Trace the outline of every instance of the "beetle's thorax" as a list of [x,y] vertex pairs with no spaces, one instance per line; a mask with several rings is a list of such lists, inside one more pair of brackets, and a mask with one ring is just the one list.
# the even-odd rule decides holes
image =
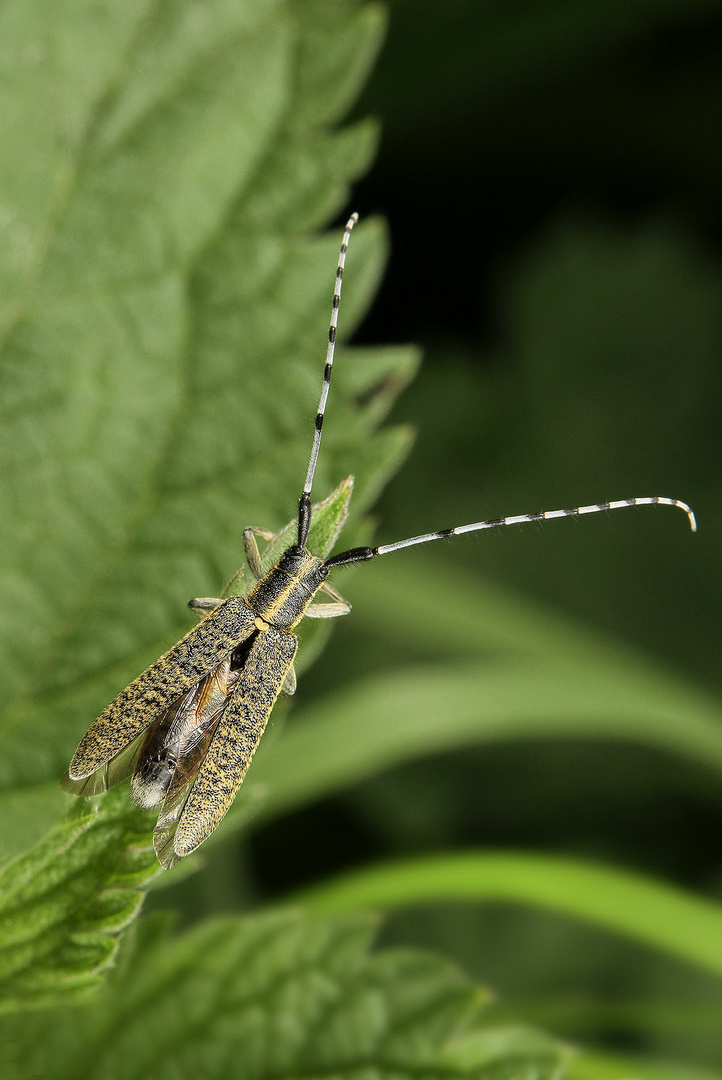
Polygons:
[[317,590],[323,583],[328,573],[324,561],[310,554],[305,547],[294,545],[286,550],[275,565],[254,587],[246,599],[252,609],[263,621],[280,629],[290,630],[299,622]]

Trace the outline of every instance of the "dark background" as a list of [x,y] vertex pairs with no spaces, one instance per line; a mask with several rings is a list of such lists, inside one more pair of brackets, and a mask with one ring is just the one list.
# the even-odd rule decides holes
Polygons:
[[652,521],[642,532],[622,516],[580,530],[546,526],[494,535],[483,548],[460,542],[455,558],[664,656],[712,686],[719,686],[715,541],[719,519],[720,373],[722,266],[720,259],[722,152],[718,128],[722,110],[722,4],[534,2],[504,4],[455,3],[440,17],[432,4],[392,3],[388,43],[357,113],[380,116],[383,136],[376,166],[354,192],[355,206],[387,215],[393,244],[386,280],[359,337],[362,341],[415,341],[425,350],[423,374],[394,414],[419,428],[415,454],[378,509],[384,539],[415,529],[638,494],[669,494],[694,504],[701,532],[690,546],[679,521]]

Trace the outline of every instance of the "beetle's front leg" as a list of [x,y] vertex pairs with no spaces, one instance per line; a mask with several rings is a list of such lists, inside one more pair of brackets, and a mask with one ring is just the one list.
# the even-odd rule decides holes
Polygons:
[[270,531],[260,527],[247,527],[243,533],[243,539],[246,559],[249,566],[256,579],[260,580],[264,575],[260,554],[256,540],[256,535],[269,542],[276,540],[276,534]]
[[329,618],[338,617],[347,614],[351,611],[351,605],[334,589],[325,581],[320,587],[319,591],[323,591],[328,596],[332,599],[333,603],[311,603],[307,608],[305,612],[306,617],[315,618]]
[[205,617],[223,602],[220,598],[200,597],[192,599],[188,602],[188,606],[195,615],[200,619]]

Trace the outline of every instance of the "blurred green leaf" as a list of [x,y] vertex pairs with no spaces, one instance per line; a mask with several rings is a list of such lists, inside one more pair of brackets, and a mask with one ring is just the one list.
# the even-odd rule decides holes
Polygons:
[[[537,737],[610,739],[654,747],[722,771],[721,707],[716,698],[668,674],[649,661],[554,613],[422,559],[391,559],[354,577],[355,627],[382,641],[386,650],[417,646],[434,658],[421,666],[377,674],[335,690],[296,715],[282,737],[263,746],[229,820],[244,821],[252,798],[255,813],[270,817],[347,787],[405,761],[483,742]],[[446,652],[465,660],[443,661]]]
[[2,821],[2,845],[0,849],[0,866],[39,841],[53,822],[57,821],[67,806],[67,797],[55,779],[47,783],[30,788],[9,789],[0,796],[0,821]]
[[10,1041],[0,1024],[0,1054],[14,1053],[28,1075],[61,1078],[93,1074],[108,1078],[200,1076],[207,1077],[261,1077],[292,1073],[346,1077],[434,1075],[443,1078],[554,1077],[564,1054],[554,1041],[518,1031],[484,1031],[480,1010],[487,996],[471,986],[446,962],[419,953],[389,951],[366,955],[375,920],[359,915],[312,921],[295,914],[277,913],[254,919],[210,921],[174,941],[139,942],[130,964],[124,965],[96,1007],[72,1014],[72,1024],[63,1013],[45,1014],[40,1025],[31,1015],[17,1022]]
[[582,1051],[572,1058],[565,1076],[569,1080],[626,1080],[630,1077],[641,1077],[645,1080],[719,1080],[721,1074],[686,1063],[652,1058],[645,1056],[628,1055],[590,1051]]
[[[583,1037],[585,1045],[590,1045],[612,1032],[640,1040],[664,1036],[685,1037],[699,1046],[718,1032],[720,982],[700,968],[685,965],[685,973],[689,978],[689,983],[681,985],[676,999],[655,999],[642,1001],[638,998],[592,998],[569,994],[558,996],[551,992],[535,997],[499,996],[489,1008],[489,1021],[500,1024],[522,1020],[528,1024],[563,1033],[566,1038],[579,1040]],[[716,985],[717,999],[703,1001],[695,1000],[684,991],[696,980]],[[665,964],[679,976],[680,964],[668,956],[645,949],[653,964]],[[609,935],[605,932],[597,935],[605,955],[610,956]],[[524,907],[525,915],[540,916],[542,908]],[[592,924],[579,924],[576,929],[591,930]],[[630,943],[626,939],[618,943],[623,951]],[[642,949],[634,948],[635,957],[640,957]],[[571,923],[565,920],[565,929],[570,929]],[[459,909],[452,900],[452,908]]]

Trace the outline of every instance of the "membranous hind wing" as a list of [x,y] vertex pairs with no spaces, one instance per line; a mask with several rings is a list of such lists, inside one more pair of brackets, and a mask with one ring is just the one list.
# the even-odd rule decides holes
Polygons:
[[145,808],[156,805],[161,801],[173,770],[173,757],[172,748],[178,741],[178,733],[188,728],[195,720],[198,700],[207,677],[177,699],[165,710],[136,738],[117,755],[88,777],[80,780],[71,780],[67,772],[61,783],[62,788],[72,794],[87,797],[102,793],[132,776],[131,793],[136,802]]
[[67,792],[76,796],[91,797],[107,791],[132,775],[136,766],[144,736],[142,733],[113,758],[108,761],[89,776],[75,780],[70,778],[69,769],[61,780],[61,787]]
[[178,773],[171,783],[154,832],[154,847],[162,865],[168,868],[193,851],[213,832],[226,814],[244,778],[295,655],[298,642],[293,635],[269,626],[257,632],[241,668],[227,704],[213,731],[207,734],[207,744],[199,748],[197,775],[192,786],[182,785]]
[[163,714],[160,723],[155,723],[145,732],[131,783],[131,795],[141,807],[148,809],[163,803],[171,787],[189,787],[196,774],[209,740],[227,703],[230,693],[238,678],[237,673],[231,671],[231,660],[228,656],[217,668]]
[[[196,688],[194,724],[188,727],[181,740],[171,738],[162,743],[161,752],[173,757],[173,770],[163,794],[162,805],[154,833],[154,848],[162,866],[167,869],[177,862],[172,843],[179,818],[210,745],[231,693],[238,681],[238,670],[232,670],[230,657],[213,674],[206,677]],[[161,785],[161,775],[158,771],[168,767],[169,763],[160,764],[158,752],[150,746],[146,762],[140,761],[133,779],[132,789],[141,778],[144,789],[150,780],[157,786]]]
[[[64,788],[74,794],[90,795],[102,791],[132,773],[144,732],[180,699],[217,668],[234,650],[254,633],[256,616],[241,597],[231,597],[218,606],[179,642],[137,678],[108,705],[90,727],[79,744],[62,784]],[[97,773],[90,783],[86,782]]]

